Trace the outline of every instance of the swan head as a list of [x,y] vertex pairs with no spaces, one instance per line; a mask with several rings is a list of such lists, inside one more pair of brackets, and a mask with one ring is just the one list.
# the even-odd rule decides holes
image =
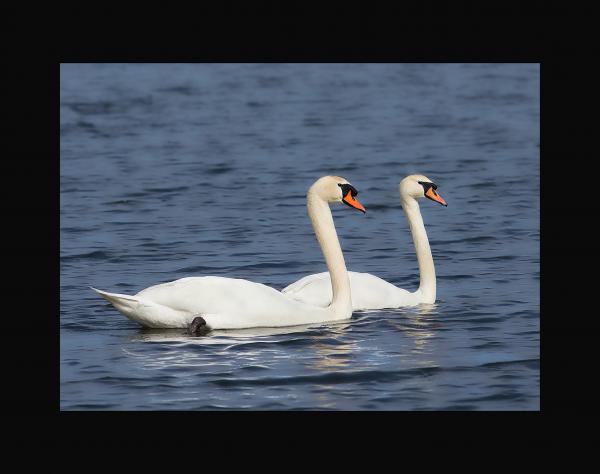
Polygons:
[[309,195],[315,194],[328,203],[341,202],[362,212],[365,213],[366,211],[364,207],[356,198],[358,191],[344,178],[337,176],[324,176],[319,179],[313,184],[309,190]]
[[415,199],[420,199],[425,197],[431,200],[439,203],[447,207],[447,204],[443,198],[437,193],[437,185],[424,175],[414,174],[406,177],[400,182],[399,187],[401,197],[405,199],[408,197]]

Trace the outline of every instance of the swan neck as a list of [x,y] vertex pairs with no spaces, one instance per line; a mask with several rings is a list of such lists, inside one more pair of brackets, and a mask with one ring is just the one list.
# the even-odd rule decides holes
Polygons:
[[418,291],[421,293],[424,303],[434,303],[436,298],[436,277],[434,264],[430,246],[418,202],[413,197],[404,197],[402,200],[402,206],[408,220],[416,252],[419,267],[420,277],[420,283]]
[[309,191],[307,198],[307,203],[308,213],[312,223],[316,237],[322,250],[331,279],[332,289],[332,301],[329,307],[335,314],[347,318],[351,316],[352,312],[352,305],[350,283],[344,258],[335,227],[330,207],[328,203],[315,192]]

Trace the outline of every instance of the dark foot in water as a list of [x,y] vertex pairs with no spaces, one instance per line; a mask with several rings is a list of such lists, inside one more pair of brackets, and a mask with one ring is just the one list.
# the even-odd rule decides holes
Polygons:
[[203,318],[198,316],[194,318],[190,325],[188,327],[188,334],[195,336],[206,334],[209,330],[207,326],[206,322]]

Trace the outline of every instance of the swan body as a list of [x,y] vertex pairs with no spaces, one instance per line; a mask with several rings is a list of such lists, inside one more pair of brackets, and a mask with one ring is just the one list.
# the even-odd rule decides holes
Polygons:
[[189,277],[149,287],[132,296],[109,293],[94,289],[126,316],[146,327],[157,328],[186,328],[196,315],[201,315],[212,329],[232,329],[258,327],[276,327],[315,323],[339,319],[324,308],[291,299],[275,289],[266,285],[246,280],[212,276]]
[[323,307],[296,300],[268,286],[246,280],[212,276],[183,278],[178,280],[149,287],[132,296],[106,292],[92,288],[128,318],[150,328],[186,328],[197,316],[201,316],[209,329],[238,329],[258,327],[281,327],[341,320],[350,318],[352,314],[349,279],[329,206],[333,202],[343,202],[364,212],[364,207],[355,199],[356,191],[343,177],[327,176],[316,181],[309,190],[307,196],[308,212],[331,275],[330,282],[332,297],[329,304]]
[[[406,290],[399,288],[377,276],[368,273],[354,272],[348,272],[351,288],[352,309],[356,310],[379,309],[418,305],[422,299],[419,290],[412,293]],[[324,307],[330,304],[332,296],[328,271],[304,277],[283,289],[283,293],[297,300],[314,305]]]
[[[411,230],[419,264],[420,276],[420,284],[418,289],[413,292],[400,288],[374,275],[367,273],[349,272],[351,291],[352,306],[353,310],[371,310],[412,306],[424,303],[434,303],[436,298],[436,281],[434,264],[428,240],[417,199],[426,197],[443,205],[448,205],[436,191],[437,187],[430,179],[422,175],[410,175],[403,179],[399,185],[400,196],[403,209],[407,217]],[[330,303],[332,296],[329,274],[327,272],[310,275],[302,278],[283,289],[281,292],[296,300],[323,307]]]

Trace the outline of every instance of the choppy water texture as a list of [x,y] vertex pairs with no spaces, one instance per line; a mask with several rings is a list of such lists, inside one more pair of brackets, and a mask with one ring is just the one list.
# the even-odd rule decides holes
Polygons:
[[[61,247],[60,254],[61,290],[60,409],[220,409],[539,410],[539,66],[534,64],[344,64],[86,65],[61,65]],[[333,211],[349,270],[374,273],[410,291],[418,286],[418,268],[409,229],[399,204],[397,185],[402,176],[416,172],[425,174],[436,182],[448,208],[424,200],[421,206],[438,273],[438,302],[434,309],[418,308],[356,313],[348,322],[278,330],[219,331],[194,339],[177,330],[142,330],[88,289],[88,285],[129,295],[153,284],[187,276],[214,275],[244,278],[281,288],[305,275],[326,269],[305,210],[305,192],[314,179],[329,173],[344,176],[356,186],[368,213],[364,216],[341,205]]]

